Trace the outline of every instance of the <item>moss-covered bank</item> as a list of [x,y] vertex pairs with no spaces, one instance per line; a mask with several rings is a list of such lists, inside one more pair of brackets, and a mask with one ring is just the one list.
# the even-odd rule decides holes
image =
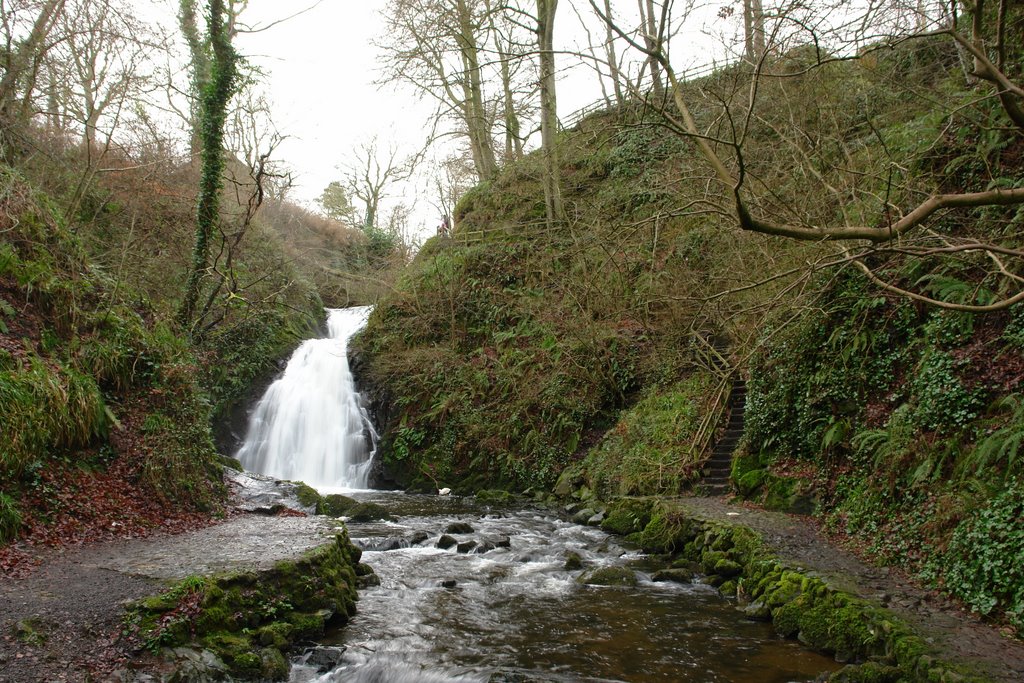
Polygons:
[[830,676],[830,681],[885,683],[890,682],[980,682],[990,679],[957,663],[943,660],[941,654],[894,613],[841,590],[775,557],[755,531],[744,526],[706,519],[686,507],[685,503],[655,498],[620,498],[610,505],[602,525],[605,530],[625,535],[648,552],[668,554],[674,564],[698,566],[708,582],[735,600],[750,618],[771,620],[779,634],[796,638],[811,648],[831,655],[850,665]]
[[268,571],[237,573],[213,577],[191,577],[178,583],[163,594],[143,600],[131,607],[127,617],[128,629],[140,649],[170,655],[172,649],[184,647],[211,653],[216,657],[206,675],[223,675],[244,680],[268,679],[279,680],[287,678],[289,667],[285,654],[292,646],[322,635],[326,627],[344,625],[355,612],[357,577],[373,572],[369,567],[358,563],[362,552],[350,542],[346,531],[342,529],[333,542],[318,547],[297,560],[280,562]]

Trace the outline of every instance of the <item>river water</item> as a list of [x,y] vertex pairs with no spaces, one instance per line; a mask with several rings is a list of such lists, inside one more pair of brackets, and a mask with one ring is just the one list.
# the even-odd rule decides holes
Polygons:
[[[651,560],[598,529],[574,524],[546,510],[487,507],[471,499],[364,491],[355,497],[386,505],[400,521],[348,524],[354,542],[364,548],[363,561],[374,567],[382,584],[361,591],[357,614],[345,628],[325,639],[323,644],[345,649],[340,662],[325,672],[296,660],[291,681],[402,683],[442,681],[471,681],[503,683],[586,681],[691,681],[695,683],[781,683],[813,680],[820,674],[838,668],[833,661],[776,636],[770,625],[748,620],[714,589],[699,583],[654,583],[650,579]],[[636,567],[640,581],[635,588],[586,586],[576,579],[590,569],[613,565]],[[466,521],[474,531],[451,535],[460,541],[499,545],[483,554],[435,547],[448,524]],[[566,570],[564,563],[571,552],[581,556],[583,569]]]
[[[749,621],[713,588],[699,583],[651,582],[651,560],[598,529],[574,524],[549,511],[522,507],[489,507],[469,498],[409,495],[365,490],[375,436],[349,371],[345,348],[349,338],[365,324],[369,308],[328,310],[328,338],[304,341],[252,412],[246,441],[237,455],[247,469],[282,479],[301,480],[324,491],[360,489],[354,497],[387,506],[398,522],[349,523],[350,534],[380,578],[380,585],[361,590],[357,616],[293,663],[292,682],[415,683],[458,681],[497,683],[592,681],[691,681],[695,683],[783,683],[809,681],[837,666],[830,660],[777,637],[770,625]],[[577,582],[583,573],[609,565],[635,568],[639,581],[635,587],[599,587]],[[467,522],[472,530],[452,535],[461,545],[443,550],[437,545],[449,524]],[[583,566],[568,569],[565,561],[575,553]]]

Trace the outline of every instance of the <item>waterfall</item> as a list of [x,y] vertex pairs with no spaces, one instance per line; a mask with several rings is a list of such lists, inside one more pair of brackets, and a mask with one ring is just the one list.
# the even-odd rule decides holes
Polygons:
[[328,338],[306,340],[293,353],[282,376],[269,387],[251,414],[245,440],[236,456],[247,470],[283,479],[301,481],[318,488],[366,489],[375,434],[354,384],[347,357],[347,341],[366,324],[370,306],[328,310]]

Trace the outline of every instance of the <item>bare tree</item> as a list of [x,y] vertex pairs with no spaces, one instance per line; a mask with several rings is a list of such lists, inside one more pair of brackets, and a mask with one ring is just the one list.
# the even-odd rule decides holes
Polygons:
[[350,196],[363,204],[362,229],[368,232],[379,228],[379,214],[381,201],[387,198],[394,185],[408,179],[414,172],[420,153],[404,157],[397,146],[391,145],[385,149],[381,146],[378,138],[375,136],[367,142],[362,143],[353,150],[351,162],[344,167],[344,185]]
[[[521,155],[525,137],[522,116],[529,110],[528,101],[535,91],[535,81],[523,75],[532,70],[531,58],[536,52],[535,42],[523,32],[534,30],[524,23],[519,8],[503,0],[390,0],[386,11],[387,33],[378,45],[385,53],[385,76],[387,81],[399,80],[411,84],[421,95],[438,102],[437,122],[454,121],[457,134],[468,141],[478,177],[483,180],[492,178],[498,170],[498,156],[494,139],[499,130],[504,140],[506,158]],[[492,83],[500,85],[500,92],[493,93],[489,87]]]
[[[62,37],[61,43],[50,53],[47,63],[50,79],[51,106],[57,107],[47,113],[62,122],[69,121],[81,127],[82,141],[86,148],[96,147],[101,117],[114,111],[114,119],[127,102],[138,100],[146,86],[144,64],[149,53],[166,48],[128,8],[109,0],[69,0],[56,29]],[[111,121],[106,131],[107,139],[112,136],[115,122]]]
[[3,73],[0,77],[0,132],[3,155],[8,159],[16,153],[17,140],[32,116],[31,105],[37,82],[46,55],[53,46],[51,33],[64,12],[65,0],[4,0],[0,5],[0,39],[3,43],[0,47],[0,63],[3,67]]
[[555,136],[558,126],[555,75],[554,28],[558,0],[537,0],[536,30],[539,54],[540,106],[541,128],[541,146],[545,169],[543,182],[545,198],[546,217],[549,225],[564,219],[560,183],[560,170]]
[[[1012,136],[1024,135],[1024,88],[1011,77],[1006,56],[1011,39],[1006,11],[986,12],[983,0],[969,4],[970,27],[966,33],[954,16],[948,25],[934,25],[922,32],[916,14],[892,9],[889,4],[870,4],[857,19],[838,3],[828,15],[797,4],[781,12],[766,30],[766,51],[783,38],[808,44],[803,62],[784,57],[775,68],[760,63],[751,77],[732,92],[701,99],[701,91],[684,83],[668,58],[666,46],[638,39],[604,15],[609,26],[634,49],[659,63],[668,80],[673,108],[662,111],[666,125],[692,141],[721,189],[705,199],[744,230],[801,240],[843,243],[844,263],[854,265],[882,288],[947,309],[980,312],[1000,310],[1024,300],[1023,278],[1005,261],[1024,258],[1021,250],[981,238],[942,233],[937,220],[950,211],[1024,204],[1024,188],[999,185],[955,192],[892,182],[903,160],[893,160],[877,174],[885,193],[877,197],[862,190],[864,183],[853,177],[850,191],[839,188],[801,150],[799,129],[786,130],[789,121],[772,122],[761,115],[765,90],[778,83],[773,93],[829,63],[848,58],[838,51],[844,40],[862,49],[867,38],[878,50],[914,40],[947,36],[973,56],[975,76],[990,86],[988,96],[997,98]],[[990,262],[992,276],[1002,278],[1011,291],[991,303],[949,302],[889,283],[871,267],[868,257],[881,251],[919,256],[942,254],[981,254]],[[760,125],[795,150],[802,171],[819,180],[825,192],[834,194],[838,202],[849,203],[851,198],[878,201],[878,222],[827,222],[801,213],[798,206],[758,189],[766,186],[748,155],[753,133]],[[919,97],[911,88],[902,93],[909,103]],[[589,0],[597,13],[603,13],[593,0]],[[930,96],[925,106],[938,106]],[[847,173],[843,168],[834,169],[837,176]]]

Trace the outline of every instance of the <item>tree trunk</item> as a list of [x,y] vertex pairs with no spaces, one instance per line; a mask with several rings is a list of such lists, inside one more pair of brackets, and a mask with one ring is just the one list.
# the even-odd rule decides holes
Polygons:
[[[24,107],[19,106],[18,90],[27,71],[37,65],[45,40],[64,8],[65,0],[49,0],[40,9],[29,35],[8,53],[3,75],[0,79],[0,144],[4,158],[9,158],[14,152],[18,130],[28,122],[24,118]],[[31,91],[24,93],[24,100],[31,100]]]
[[614,36],[611,26],[613,19],[611,5],[611,0],[604,0],[604,8],[607,21],[604,22],[606,30],[606,51],[610,75],[613,83],[616,103],[621,106],[625,101],[623,94],[616,52],[614,44]]
[[497,166],[486,109],[483,100],[483,90],[477,43],[470,10],[465,0],[457,0],[457,6],[460,33],[459,42],[468,81],[468,91],[469,101],[467,109],[467,125],[471,139],[475,139],[478,147],[479,165],[477,170],[482,180],[490,179],[496,172]]
[[196,0],[181,0],[179,12],[179,23],[181,31],[189,50],[189,56],[192,75],[191,81],[192,95],[190,110],[190,151],[193,159],[198,157],[201,149],[200,130],[200,99],[210,78],[210,62],[206,46],[199,33],[197,17]]
[[661,51],[658,38],[657,22],[653,0],[638,0],[638,5],[640,12],[644,42],[649,54],[647,61],[652,80],[652,92],[656,102],[662,104],[665,100],[665,90],[662,80],[660,64],[654,54]]
[[544,164],[544,183],[546,217],[549,226],[561,221],[564,216],[560,192],[559,167],[555,138],[558,126],[556,99],[555,68],[553,45],[554,20],[557,7],[557,0],[537,0],[537,31],[539,51],[540,79],[541,139]]
[[178,314],[178,323],[187,329],[191,327],[196,306],[209,261],[209,242],[218,222],[224,158],[222,149],[227,107],[233,93],[238,59],[224,25],[224,0],[209,0],[209,34],[213,57],[210,67],[209,78],[203,90],[200,117],[201,173],[196,218],[195,239],[191,265]]

